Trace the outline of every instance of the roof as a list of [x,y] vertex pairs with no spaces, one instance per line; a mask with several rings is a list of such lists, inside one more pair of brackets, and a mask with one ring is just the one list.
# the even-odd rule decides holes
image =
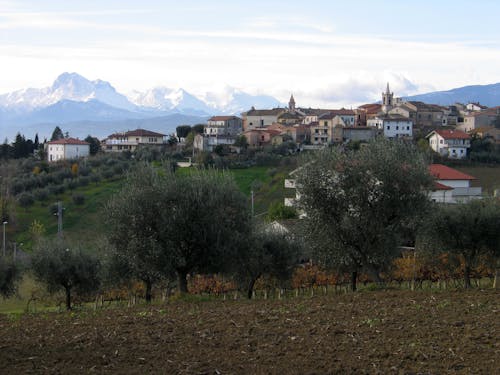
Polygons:
[[450,187],[440,183],[436,181],[434,183],[434,191],[441,190],[452,190],[454,189]]
[[61,139],[48,142],[46,143],[51,144],[57,144],[80,145],[89,145],[89,143],[75,138],[65,138]]
[[435,133],[441,136],[442,138],[447,139],[470,139],[470,136],[466,133],[460,130],[448,130],[442,129],[438,130],[435,130],[426,136],[429,137],[434,133]]
[[233,119],[238,119],[238,117],[236,116],[213,116],[207,121],[227,121]]
[[440,106],[435,104],[429,104],[419,101],[409,101],[405,103],[409,103],[417,108],[417,111],[430,112],[442,112],[444,108]]
[[352,110],[345,109],[341,109],[339,110],[331,110],[327,113],[325,113],[320,116],[319,115],[319,119],[332,119],[337,116],[355,116],[355,112]]
[[117,133],[111,134],[108,138],[126,137],[130,136],[149,137],[163,137],[166,135],[143,129],[137,129],[135,130],[129,131],[121,133]]
[[380,111],[382,106],[380,104],[376,104],[367,104],[359,106],[358,109],[360,109],[365,110],[367,114],[376,114]]
[[429,167],[429,171],[431,175],[437,179],[442,180],[476,180],[476,178],[452,168],[446,166],[441,164],[431,164]]
[[247,112],[246,111],[246,116],[276,116],[284,112],[286,110],[282,108],[268,109],[258,110],[252,107],[252,109]]

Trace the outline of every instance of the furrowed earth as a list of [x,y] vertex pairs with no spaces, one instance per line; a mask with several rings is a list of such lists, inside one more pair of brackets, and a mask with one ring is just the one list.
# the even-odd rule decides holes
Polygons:
[[344,374],[418,374],[500,374],[500,294],[497,290],[474,290],[469,291],[378,291],[276,300],[184,302],[180,301],[159,305],[59,313],[24,314],[19,317],[0,315],[0,374],[108,373],[127,374]]

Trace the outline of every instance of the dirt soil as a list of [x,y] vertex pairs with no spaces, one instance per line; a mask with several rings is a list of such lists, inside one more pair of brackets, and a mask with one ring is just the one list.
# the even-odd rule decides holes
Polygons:
[[70,374],[93,373],[142,374],[340,374],[500,374],[500,292],[491,290],[437,292],[380,291],[311,298],[300,297],[287,300],[178,302],[162,306],[127,308],[68,313],[50,313],[20,316],[17,320],[5,315],[0,317],[0,374]]

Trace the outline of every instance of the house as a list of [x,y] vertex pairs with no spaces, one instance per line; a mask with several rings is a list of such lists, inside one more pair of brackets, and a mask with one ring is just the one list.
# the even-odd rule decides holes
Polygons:
[[499,128],[491,127],[481,127],[471,131],[470,134],[483,139],[488,139],[492,141],[494,143],[498,145],[500,144],[500,130]]
[[153,146],[160,146],[165,144],[164,134],[158,133],[143,129],[136,129],[136,130],[112,134],[105,139],[103,149],[107,152],[135,151],[137,147],[146,145]]
[[250,110],[242,114],[243,122],[243,128],[245,131],[254,129],[259,128],[264,128],[274,123],[278,122],[278,118],[281,114],[286,112],[286,109],[282,108],[268,109],[258,110],[253,107]]
[[245,136],[250,147],[259,147],[271,144],[272,137],[282,134],[279,130],[272,130],[264,128],[256,128],[254,129],[248,130],[243,133]]
[[482,196],[482,191],[481,187],[472,187],[471,184],[477,178],[441,164],[431,164],[429,167],[429,172],[435,179],[435,189],[430,194],[430,198],[434,201],[442,203],[455,203],[468,201],[474,199],[480,199]]
[[470,147],[470,136],[464,132],[459,130],[446,130],[434,130],[425,137],[429,140],[430,147],[436,152],[443,156],[456,159],[462,159],[466,157],[467,151]]
[[500,124],[500,106],[489,108],[479,112],[472,112],[464,116],[464,122],[457,128],[466,132],[469,132],[478,128],[486,126],[495,126],[495,124]]
[[485,110],[489,107],[480,104],[479,102],[471,102],[466,105],[466,109],[470,111],[480,111]]
[[413,135],[413,121],[410,119],[400,115],[388,114],[381,116],[377,116],[368,120],[367,121],[367,125],[376,129],[382,133],[385,138],[402,138],[411,139]]
[[242,132],[242,119],[236,116],[212,116],[207,122],[207,124],[204,128],[203,137],[202,135],[203,140],[198,139],[194,147],[203,150],[213,151],[214,148],[219,145],[231,145],[235,142],[237,135]]
[[84,141],[78,139],[72,138],[64,138],[57,140],[51,141],[46,143],[44,147],[47,154],[47,159],[49,162],[87,157],[90,152],[90,144]]

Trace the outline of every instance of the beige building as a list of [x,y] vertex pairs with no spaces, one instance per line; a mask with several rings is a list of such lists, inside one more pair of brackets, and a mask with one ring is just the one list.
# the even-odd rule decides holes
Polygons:
[[78,139],[72,138],[64,138],[57,140],[51,141],[46,143],[44,147],[46,151],[47,155],[47,159],[49,162],[53,162],[61,160],[75,159],[89,156],[90,150],[90,144],[84,141]]
[[107,137],[104,143],[103,151],[110,152],[135,151],[138,147],[143,145],[160,146],[166,142],[164,140],[165,134],[158,133],[143,129],[136,129],[136,130],[119,133],[115,133]]

